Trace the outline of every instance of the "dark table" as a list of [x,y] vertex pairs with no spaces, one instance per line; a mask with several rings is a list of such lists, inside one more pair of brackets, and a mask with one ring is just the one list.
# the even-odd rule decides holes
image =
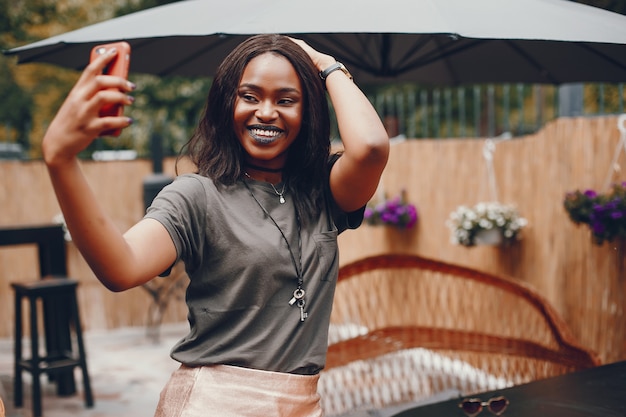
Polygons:
[[[501,417],[626,417],[626,360],[564,375],[536,381],[502,390],[492,391],[472,396],[486,401],[491,397],[502,395],[509,399],[510,404]],[[393,417],[463,417],[464,415],[458,405],[461,399],[454,399],[434,404],[413,408],[394,415]],[[494,416],[485,407],[478,417]]]

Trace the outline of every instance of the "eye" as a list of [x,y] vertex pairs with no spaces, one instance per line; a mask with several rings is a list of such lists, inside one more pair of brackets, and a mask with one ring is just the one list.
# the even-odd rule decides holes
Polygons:
[[241,98],[246,101],[251,102],[256,102],[258,101],[254,95],[253,94],[245,93],[243,94],[241,94]]
[[283,95],[279,95],[277,98],[277,104],[283,106],[291,106],[296,105],[302,101],[302,99],[301,95],[296,92],[292,91],[288,91]]
[[246,102],[253,103],[257,103],[258,99],[255,94],[251,91],[247,89],[243,90],[239,90],[238,95],[240,99]]

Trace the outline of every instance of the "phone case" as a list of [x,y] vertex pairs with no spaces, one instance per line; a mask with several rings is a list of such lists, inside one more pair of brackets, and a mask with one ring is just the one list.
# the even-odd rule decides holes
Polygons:
[[[90,56],[90,61],[93,61],[97,57],[113,48],[117,49],[118,53],[114,60],[109,63],[103,70],[103,74],[122,77],[127,79],[129,70],[131,48],[128,42],[117,42],[99,45],[92,48]],[[99,112],[100,116],[122,116],[123,112],[123,105],[116,104],[114,105],[105,105]],[[119,136],[121,132],[121,129],[103,131],[100,135],[107,136]]]

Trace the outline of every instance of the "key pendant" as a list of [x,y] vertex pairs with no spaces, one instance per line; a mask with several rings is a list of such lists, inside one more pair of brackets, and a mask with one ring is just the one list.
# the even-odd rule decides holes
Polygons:
[[300,309],[300,321],[303,322],[308,317],[308,313],[304,311],[305,302],[306,301],[302,298],[297,301],[297,305]]
[[294,305],[295,302],[304,298],[305,292],[302,288],[298,288],[293,292],[293,296],[289,302],[289,305]]

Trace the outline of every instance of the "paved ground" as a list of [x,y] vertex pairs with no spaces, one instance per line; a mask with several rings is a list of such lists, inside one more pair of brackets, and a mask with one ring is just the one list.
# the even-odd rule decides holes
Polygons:
[[[158,400],[160,391],[178,365],[169,356],[169,351],[175,341],[185,334],[186,324],[164,326],[161,330],[161,341],[157,345],[147,337],[144,328],[133,328],[121,329],[110,332],[86,332],[85,337],[89,372],[96,405],[90,409],[85,408],[82,392],[82,380],[80,376],[80,369],[75,369],[78,394],[68,397],[60,397],[56,395],[56,386],[42,379],[44,417],[124,417],[152,417]],[[30,390],[30,374],[24,373],[25,384],[24,407],[19,409],[13,408],[13,340],[0,339],[0,394],[5,404],[7,417],[32,417]]]
[[[169,357],[170,348],[187,332],[187,323],[174,324],[161,327],[159,343],[154,343],[147,335],[145,329],[141,327],[120,329],[104,332],[86,332],[85,337],[88,365],[95,402],[95,406],[89,409],[85,407],[82,391],[82,381],[79,368],[75,369],[77,394],[67,397],[56,396],[56,386],[42,378],[42,387],[43,395],[42,404],[44,417],[152,417],[157,404],[160,392],[172,373],[179,365]],[[0,339],[0,396],[4,401],[6,409],[6,417],[32,417],[32,410],[30,390],[31,379],[29,373],[24,373],[25,386],[24,397],[24,407],[16,410],[13,405],[13,339]],[[336,417],[388,417],[408,407],[408,405],[385,409],[354,412]],[[449,393],[444,393],[442,397],[435,396],[426,402],[448,399]]]

